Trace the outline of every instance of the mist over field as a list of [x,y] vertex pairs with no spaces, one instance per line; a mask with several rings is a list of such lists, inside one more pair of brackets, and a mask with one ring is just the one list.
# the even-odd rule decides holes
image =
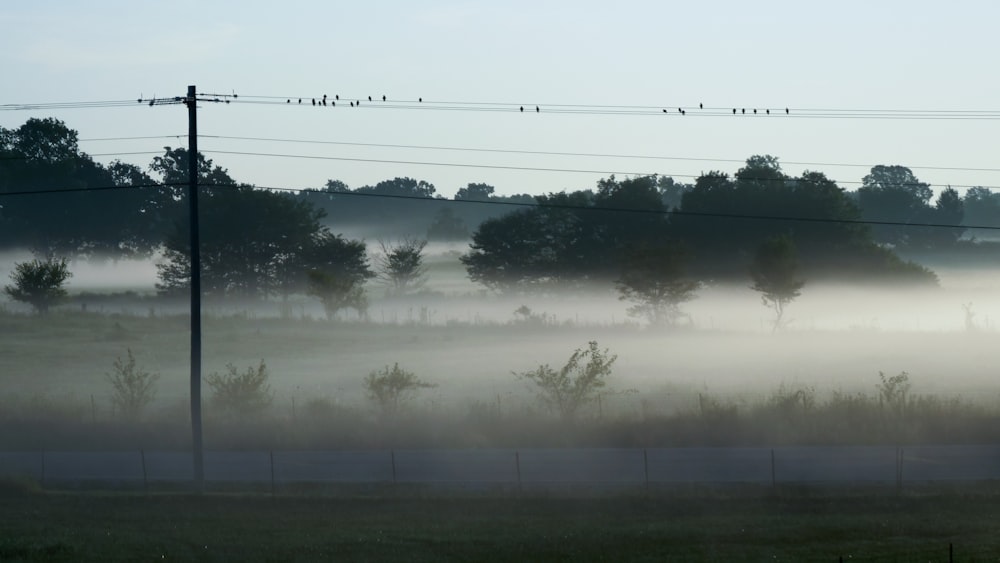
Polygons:
[[[460,244],[428,248],[428,283],[421,292],[404,298],[387,296],[377,283],[371,284],[368,320],[348,311],[329,321],[316,301],[302,294],[259,302],[205,301],[203,373],[222,372],[229,363],[242,370],[265,360],[274,399],[265,416],[315,426],[309,412],[338,412],[335,426],[311,431],[337,434],[363,421],[379,419],[362,384],[367,373],[397,364],[434,386],[416,393],[405,408],[411,426],[425,425],[428,433],[446,420],[462,420],[478,411],[493,413],[492,425],[520,427],[527,421],[552,418],[529,383],[513,375],[545,364],[561,367],[573,351],[595,341],[618,357],[600,402],[584,406],[582,420],[649,420],[658,417],[705,417],[705,399],[747,411],[805,389],[819,404],[835,396],[877,397],[878,376],[908,373],[912,393],[995,413],[1000,394],[995,384],[995,319],[1000,317],[1000,298],[993,272],[986,270],[937,270],[941,287],[920,289],[885,286],[809,283],[788,310],[789,324],[773,332],[773,313],[745,283],[707,286],[681,308],[688,316],[674,328],[656,328],[626,314],[626,306],[612,290],[575,290],[543,295],[498,295],[469,282],[457,260]],[[144,418],[184,428],[188,396],[188,323],[186,299],[166,301],[155,299],[155,267],[151,261],[78,261],[73,264],[69,300],[46,318],[35,318],[24,305],[5,300],[0,311],[0,368],[6,416],[45,415],[89,422],[115,419],[107,375],[114,360],[131,351],[143,369],[160,374],[155,398]],[[209,435],[215,422],[205,390]],[[473,445],[490,445],[489,437],[473,440]],[[445,439],[440,444],[470,445]],[[19,257],[6,255],[4,265]]]

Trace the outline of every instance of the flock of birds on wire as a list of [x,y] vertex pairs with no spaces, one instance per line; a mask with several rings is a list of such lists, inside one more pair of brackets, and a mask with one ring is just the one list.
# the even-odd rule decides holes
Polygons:
[[[331,99],[325,94],[320,98],[311,98],[311,106],[330,106],[335,107],[340,99],[340,95],[336,95]],[[747,108],[741,108],[738,113],[738,108],[732,108],[732,115],[740,114],[743,115],[747,114]],[[362,102],[359,98],[353,101],[348,101],[350,107],[360,107]],[[678,106],[677,112],[682,115],[686,115],[688,110]],[[764,109],[764,115],[771,115],[771,109]],[[382,95],[381,102],[388,102],[387,96]],[[752,115],[758,115],[758,109],[752,108]],[[704,110],[704,103],[699,103],[698,110]],[[522,105],[518,107],[521,113],[525,112],[525,107]],[[540,106],[536,105],[534,108],[536,113],[540,113]],[[368,102],[375,102],[372,96],[367,96]],[[783,109],[785,114],[790,114],[790,110],[787,107]],[[291,104],[293,99],[287,98],[285,104]],[[296,103],[303,104],[303,98],[298,98]],[[422,103],[424,98],[420,97],[417,103]],[[670,113],[667,109],[663,109],[662,113]]]

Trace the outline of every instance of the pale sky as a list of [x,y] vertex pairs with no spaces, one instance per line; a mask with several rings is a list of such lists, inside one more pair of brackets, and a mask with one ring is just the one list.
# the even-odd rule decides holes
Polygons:
[[[353,188],[398,176],[428,180],[447,198],[469,182],[489,182],[501,193],[532,193],[588,188],[610,172],[659,173],[684,181],[709,170],[735,171],[747,156],[766,153],[779,157],[790,174],[819,169],[851,190],[873,164],[910,165],[919,178],[937,185],[1000,185],[1000,172],[962,169],[1000,167],[1000,119],[947,120],[823,119],[803,117],[820,109],[851,110],[991,111],[1000,118],[1000,80],[995,63],[1000,50],[1000,2],[857,1],[549,2],[396,1],[340,2],[175,1],[171,3],[37,0],[0,4],[0,105],[182,96],[191,83],[201,92],[238,93],[238,104],[202,104],[199,115],[202,151],[241,181],[272,187],[320,187],[329,179],[340,179]],[[164,145],[185,146],[187,123],[185,107],[137,105],[119,108],[0,111],[0,126],[14,128],[30,117],[58,117],[80,133],[80,139],[172,135],[179,138],[80,142],[86,153],[161,152]],[[661,159],[562,156],[216,139],[210,135],[375,144],[647,156]],[[663,107],[669,115],[614,115],[547,113],[547,108],[572,104]],[[231,155],[213,150],[415,162],[583,170],[587,173]],[[695,108],[701,103],[708,108],[791,108],[790,116],[712,116]],[[492,109],[510,110],[523,104],[529,111],[433,111],[431,102],[493,103]],[[312,108],[307,100],[324,95],[364,100],[360,108]],[[252,104],[253,96],[307,99],[303,106]],[[154,155],[120,156],[145,167]]]

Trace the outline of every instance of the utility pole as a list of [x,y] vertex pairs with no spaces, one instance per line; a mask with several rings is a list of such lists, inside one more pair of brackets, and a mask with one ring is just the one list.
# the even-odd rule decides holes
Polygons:
[[195,490],[200,493],[204,491],[204,475],[201,386],[201,361],[202,357],[201,316],[200,228],[199,223],[197,105],[196,87],[189,84],[185,103],[188,107],[189,125],[189,145],[188,149],[189,167],[189,182],[188,193],[190,234],[190,270],[191,274],[190,291],[191,338],[190,347],[190,399],[194,482]]

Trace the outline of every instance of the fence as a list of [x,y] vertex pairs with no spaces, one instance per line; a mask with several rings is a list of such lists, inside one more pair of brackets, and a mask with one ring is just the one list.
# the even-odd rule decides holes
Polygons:
[[[205,454],[205,477],[207,482],[281,485],[302,483],[337,484],[411,483],[450,486],[498,486],[537,487],[568,485],[619,487],[679,484],[890,484],[1000,480],[1000,445],[969,445],[965,446],[859,447],[596,449],[517,449],[302,451],[210,451]],[[140,451],[103,452],[40,451],[36,452],[0,452],[0,475],[32,477],[44,485],[86,482],[143,486],[153,483],[180,483],[192,480],[192,461],[190,452]]]

